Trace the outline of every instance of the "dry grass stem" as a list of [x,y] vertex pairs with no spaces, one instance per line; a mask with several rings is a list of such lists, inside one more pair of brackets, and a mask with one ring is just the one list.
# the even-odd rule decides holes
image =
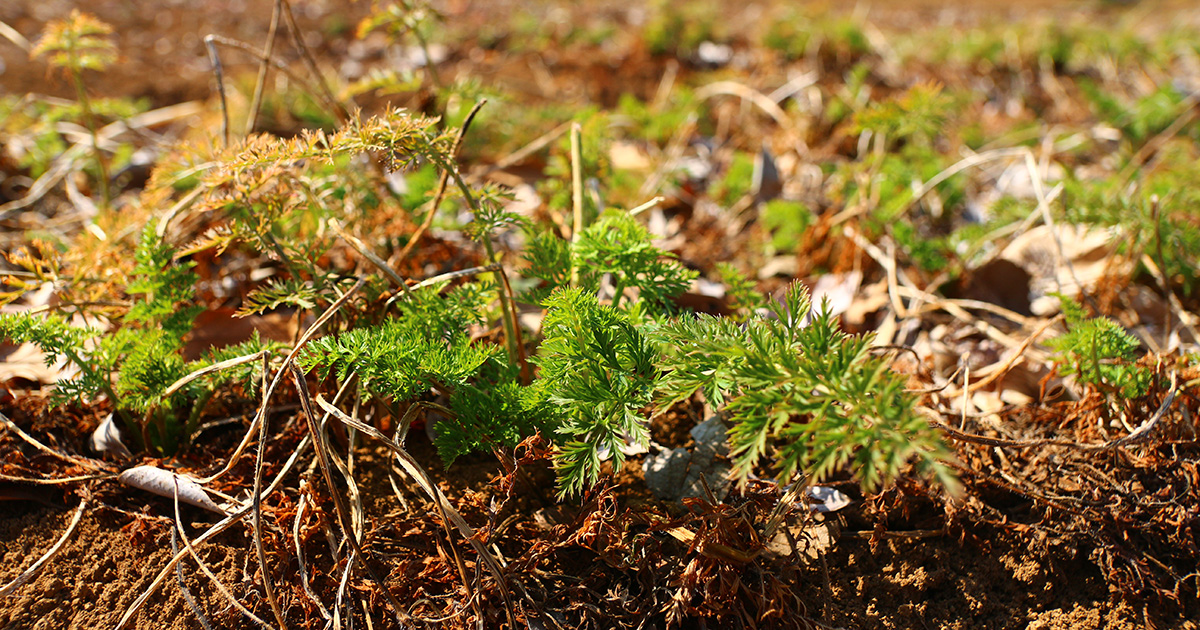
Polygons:
[[177,491],[174,498],[175,518],[175,527],[183,543],[186,553],[190,555],[204,574],[209,578],[213,585],[218,591],[232,606],[257,625],[268,630],[272,629],[271,625],[255,615],[240,602],[199,556],[195,550],[187,535],[180,516],[179,503],[179,495]]
[[[184,599],[188,607],[196,618],[204,630],[213,630],[212,626],[208,618],[199,602],[195,598],[186,584],[184,574],[182,568],[182,564],[177,564],[175,568],[176,576],[176,580],[181,595]],[[179,535],[176,528],[172,526],[171,535],[172,554],[178,554],[180,550],[178,545]]]
[[17,435],[21,439],[43,453],[89,470],[104,473],[110,472],[110,468],[105,464],[84,458],[62,453],[44,444],[21,429],[4,414],[0,412],[0,424]]
[[255,130],[269,69],[269,65],[266,60],[270,59],[273,55],[282,9],[282,0],[275,0],[270,23],[260,62],[247,118],[244,135],[249,136]]
[[308,503],[310,492],[306,481],[301,479],[299,485],[299,494],[293,526],[293,537],[302,589],[315,606],[323,619],[331,620],[330,613],[318,596],[312,589],[309,578],[306,557],[301,539],[301,526]]
[[790,131],[793,127],[792,122],[785,111],[779,106],[775,100],[759,91],[738,82],[725,80],[711,83],[695,91],[695,97],[699,102],[720,95],[736,96],[755,105],[774,120],[782,129]]
[[269,354],[266,350],[233,358],[213,364],[192,372],[181,378],[164,390],[161,398],[167,398],[189,383],[205,376],[216,373],[229,368],[260,360]]
[[443,521],[450,520],[474,548],[479,558],[485,563],[495,579],[498,587],[503,595],[510,624],[514,623],[515,617],[509,593],[499,566],[481,541],[477,540],[475,532],[439,489],[429,478],[427,474],[411,456],[401,446],[373,427],[362,423],[342,412],[318,395],[315,400],[318,406],[342,422],[363,432],[380,441],[397,456],[397,460],[409,475],[426,493],[442,513]]
[[230,138],[230,126],[228,105],[224,82],[224,70],[216,47],[217,36],[210,34],[203,38],[214,73],[222,115],[221,134],[223,146],[228,146]]
[[266,421],[270,399],[283,376],[293,364],[298,354],[313,337],[350,299],[366,282],[366,277],[360,277],[356,283],[336,301],[303,333],[263,392],[258,411],[251,425],[223,468],[208,477],[201,479],[199,483],[208,483],[227,473],[244,453],[258,429],[259,423]]
[[[439,176],[439,180],[434,197],[422,222],[411,236],[402,250],[394,256],[396,265],[408,256],[432,224],[446,193],[450,176],[449,169],[443,169]],[[452,160],[456,159],[470,126],[478,112],[487,101],[481,98],[468,113],[456,136],[451,152],[448,158]]]
[[[294,365],[290,365],[293,379],[299,395],[316,455],[316,459],[329,492],[333,500],[339,524],[347,541],[354,553],[351,559],[357,559],[359,565],[376,585],[391,607],[399,623],[408,624],[407,614],[385,583],[365,557],[360,542],[354,534],[354,528],[348,509],[335,481],[332,469],[330,449],[323,432],[317,422],[317,415],[312,407],[312,399],[303,373]],[[340,418],[335,412],[334,417]]]
[[535,153],[544,149],[569,131],[573,123],[566,122],[557,126],[550,131],[543,134],[518,150],[498,160],[478,173],[477,177],[483,177],[493,172],[503,170],[521,163]]
[[334,96],[316,63],[309,47],[304,40],[304,34],[296,22],[289,0],[281,0],[283,12],[294,47],[299,51],[307,69],[314,79],[320,89],[319,97],[334,114],[341,124],[345,124],[350,118],[350,114],[346,107]]
[[[570,149],[572,214],[573,219],[571,239],[573,243],[577,243],[584,228],[582,167],[581,146],[581,126],[578,122],[571,124],[570,133]],[[572,283],[577,283],[578,279],[577,270],[573,269],[572,274]]]

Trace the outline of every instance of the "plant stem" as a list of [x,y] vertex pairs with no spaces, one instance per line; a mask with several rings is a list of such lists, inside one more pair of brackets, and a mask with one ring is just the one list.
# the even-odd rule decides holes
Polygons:
[[194,401],[192,410],[189,414],[185,424],[183,436],[181,437],[180,442],[185,445],[189,443],[191,435],[197,428],[199,421],[208,402],[214,396],[215,390],[207,389]]
[[624,288],[625,288],[623,280],[614,280],[614,294],[611,305],[614,308],[618,307],[623,295]]
[[146,444],[141,434],[141,426],[120,406],[120,400],[113,389],[109,378],[98,376],[78,354],[70,350],[64,350],[65,357],[78,368],[85,378],[100,383],[104,393],[111,401],[113,412],[125,426],[129,434],[135,437],[140,448],[144,448]]
[[[580,139],[581,126],[576,122],[571,125],[570,136],[572,187],[573,224],[571,237],[573,246],[579,241],[583,228],[584,218],[583,214],[582,183],[582,173]],[[574,257],[572,257],[571,270],[571,286],[578,286],[579,276],[579,271],[575,264]]]
[[294,46],[300,51],[302,59],[320,90],[319,96],[334,113],[340,123],[345,124],[351,117],[345,105],[335,97],[321,73],[309,48],[304,41],[303,34],[296,22],[288,0],[280,0],[283,11],[283,16],[286,21]]
[[[449,175],[449,169],[443,168],[439,177],[438,185],[431,205],[424,219],[400,253],[396,255],[395,260],[392,264],[396,265],[406,257],[416,245],[425,231],[429,228],[433,221],[446,192]],[[467,114],[459,130],[448,158],[452,160],[456,158],[465,139],[465,135],[479,110],[487,103],[487,99],[480,99]]]
[[[511,294],[511,287],[504,269],[501,264],[497,270],[502,282],[502,286],[499,294],[502,312],[502,319],[506,340],[506,347],[511,363],[521,366],[524,373],[524,359],[521,345],[518,341],[519,330],[517,324],[513,304],[516,300]],[[466,183],[453,162],[449,161],[441,166],[448,171],[459,188],[473,214],[477,214],[479,210],[478,205]],[[491,243],[490,234],[483,237],[482,241],[490,264],[500,264],[499,260]]]
[[[498,266],[498,273],[501,278],[502,286],[499,294],[502,312],[502,321],[505,332],[506,346],[510,360],[518,366],[522,363],[520,347],[517,341],[517,325],[512,306],[512,300],[509,295],[511,289],[505,271],[502,266]],[[499,260],[490,241],[490,235],[485,235],[483,240],[489,263],[499,264]]]
[[217,87],[222,114],[221,134],[223,142],[223,146],[228,146],[229,142],[229,115],[223,76],[223,70],[215,44],[214,36],[211,34],[205,37],[204,42],[212,65]]
[[107,163],[99,144],[94,115],[82,80],[81,71],[73,70],[71,74],[79,103],[82,109],[85,123],[90,133],[93,155],[100,173],[101,209],[109,209],[111,202],[111,195],[109,187],[109,177]]
[[256,126],[266,81],[270,65],[269,61],[272,57],[282,10],[282,0],[276,0],[275,2],[266,42],[262,55],[245,129],[245,135],[248,136],[254,132]]
[[434,61],[431,56],[427,42],[424,36],[420,31],[419,27],[414,25],[412,29],[413,35],[417,40],[425,60],[425,67],[431,81],[435,90],[440,90],[442,86]]

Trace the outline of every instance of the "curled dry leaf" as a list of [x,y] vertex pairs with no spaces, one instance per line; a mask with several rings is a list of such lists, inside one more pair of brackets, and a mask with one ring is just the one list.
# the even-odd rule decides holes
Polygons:
[[118,480],[128,486],[140,489],[164,497],[173,498],[177,492],[181,502],[208,510],[223,515],[228,514],[211,499],[200,484],[188,477],[152,466],[144,465],[126,470],[118,475]]
[[[1083,289],[1093,287],[1102,278],[1114,272],[1127,270],[1130,261],[1114,260],[1115,235],[1112,229],[1098,229],[1085,225],[1058,225],[1051,227],[1043,225],[1029,230],[1012,241],[1001,253],[1001,258],[1016,264],[1032,276],[1030,287],[1034,295],[1043,296],[1056,290],[1072,297]],[[1034,314],[1045,315],[1057,310],[1058,298],[1042,297],[1034,301],[1031,308]],[[1061,262],[1058,250],[1060,242],[1062,249]]]
[[120,432],[113,419],[113,414],[109,414],[103,422],[95,429],[90,438],[90,447],[97,452],[109,452],[126,457],[132,457],[131,453],[122,441]]
[[[841,315],[851,308],[859,297],[863,274],[858,270],[844,273],[822,275],[811,289],[811,300],[815,309],[820,309],[827,299],[832,314]],[[810,314],[806,319],[812,318]]]
[[61,363],[47,365],[45,354],[33,344],[26,343],[18,346],[4,345],[0,350],[0,383],[8,382],[18,378],[35,383],[44,384],[54,383],[58,380],[63,367]]
[[814,486],[807,489],[807,495],[811,501],[810,509],[815,512],[834,512],[842,509],[850,505],[853,501],[845,494],[833,488],[824,486]]
[[757,201],[768,201],[779,197],[783,190],[783,182],[775,158],[764,144],[755,158],[751,187],[751,192]]
[[219,308],[202,312],[196,318],[193,329],[186,340],[183,356],[190,361],[199,358],[211,349],[218,349],[244,342],[250,339],[255,332],[259,333],[263,339],[287,343],[293,339],[297,325],[296,318],[286,312],[275,312],[238,318],[233,308]]

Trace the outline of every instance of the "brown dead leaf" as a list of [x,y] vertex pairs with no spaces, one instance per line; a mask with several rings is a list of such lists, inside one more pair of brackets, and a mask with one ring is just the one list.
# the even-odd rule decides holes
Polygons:
[[637,144],[626,141],[617,141],[612,144],[608,154],[614,169],[643,171],[650,170],[652,166],[651,160],[642,147]]
[[48,384],[56,382],[60,377],[62,370],[62,363],[50,366],[46,365],[46,356],[38,347],[32,344],[23,344],[16,346],[6,344],[0,347],[0,383],[8,382],[18,378],[35,383]]
[[[1115,235],[1111,230],[1099,229],[1085,225],[1057,225],[1052,228],[1044,225],[1032,229],[1014,239],[1001,253],[1001,258],[1019,266],[1031,275],[1030,287],[1033,294],[1044,296],[1051,292],[1061,292],[1069,296],[1077,295],[1084,289],[1093,287],[1104,277],[1128,272],[1131,261],[1115,258]],[[1033,301],[1030,308],[1034,314],[1043,315],[1057,311],[1058,299],[1042,297]]]
[[235,316],[235,310],[231,308],[219,308],[206,311],[197,316],[192,330],[187,337],[183,353],[186,360],[195,360],[211,349],[218,349],[249,340],[256,330],[263,339],[287,343],[293,341],[296,330],[296,319],[291,313],[270,313],[239,318]]

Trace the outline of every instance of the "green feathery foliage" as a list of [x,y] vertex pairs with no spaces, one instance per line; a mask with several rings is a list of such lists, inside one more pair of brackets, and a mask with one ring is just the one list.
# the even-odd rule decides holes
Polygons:
[[1068,328],[1067,333],[1048,342],[1049,346],[1057,352],[1057,357],[1063,364],[1063,373],[1076,375],[1080,382],[1087,383],[1102,389],[1119,392],[1122,397],[1131,398],[1144,395],[1148,389],[1152,375],[1148,369],[1130,364],[1138,355],[1141,344],[1112,319],[1105,317],[1088,318],[1085,309],[1073,300],[1061,294],[1054,294],[1060,300]]
[[49,366],[64,358],[79,363],[78,357],[84,352],[84,343],[98,334],[95,329],[73,326],[61,315],[50,313],[43,317],[31,315],[27,313],[0,313],[0,337],[24,343],[36,344],[43,352]]
[[482,367],[479,382],[463,384],[450,399],[450,409],[454,416],[438,422],[435,426],[434,442],[443,461],[448,468],[457,457],[472,451],[513,448],[525,437],[550,428],[546,421],[553,416],[547,410],[547,403],[538,399],[530,388],[521,387],[511,370],[498,368],[498,362],[490,362]]
[[408,400],[436,386],[450,390],[466,382],[496,352],[494,347],[472,344],[467,333],[469,326],[480,322],[485,305],[492,296],[492,287],[478,284],[469,284],[443,295],[439,292],[447,285],[443,282],[415,291],[395,303],[399,315],[375,326],[363,327],[314,340],[298,358],[298,363],[307,371],[317,370],[322,375],[333,375],[343,380],[355,374],[375,392],[396,401]]
[[192,320],[204,309],[195,305],[179,308],[180,304],[190,302],[194,295],[193,286],[197,278],[190,268],[194,266],[192,262],[176,262],[171,247],[157,238],[155,231],[156,222],[151,221],[144,230],[141,241],[133,256],[136,262],[132,279],[125,290],[131,295],[144,295],[143,299],[135,303],[125,316],[125,321],[159,326],[165,331],[181,338],[191,329]]
[[598,292],[607,274],[613,286],[613,306],[620,306],[626,289],[637,289],[635,304],[649,305],[658,312],[668,312],[670,299],[686,290],[697,276],[696,272],[686,269],[670,253],[653,246],[651,233],[635,218],[624,212],[610,210],[582,232],[577,242],[571,243],[545,231],[534,234],[527,245],[522,257],[530,264],[526,274],[541,280],[541,284],[530,292],[528,297],[535,300],[542,299],[554,290],[569,285],[572,267],[578,271],[578,287],[590,292]]
[[955,106],[953,97],[944,93],[942,87],[935,83],[921,83],[913,86],[905,92],[888,100],[873,103],[855,115],[855,126],[858,131],[870,130],[877,134],[883,134],[890,143],[911,142],[928,144],[942,132],[954,112]]
[[48,54],[51,65],[76,73],[86,70],[104,70],[115,62],[117,57],[116,47],[109,38],[113,30],[111,26],[90,15],[74,9],[66,20],[54,21],[47,24],[41,39],[31,52],[32,58]]
[[76,378],[59,382],[53,393],[55,405],[71,401],[81,402],[103,393],[109,393],[114,400],[109,373],[90,362],[85,345],[87,341],[96,337],[100,332],[92,328],[73,326],[64,316],[54,313],[48,313],[43,316],[22,312],[0,314],[0,339],[8,339],[18,343],[30,343],[35,345],[44,353],[46,366],[52,366],[63,359],[75,366],[81,371]]
[[847,463],[864,487],[872,488],[895,477],[908,461],[951,486],[954,480],[940,460],[948,454],[936,431],[915,412],[917,397],[905,390],[906,377],[891,370],[888,362],[872,352],[870,336],[850,336],[841,331],[826,305],[814,313],[804,285],[794,284],[782,300],[769,304],[769,316],[742,324],[705,315],[681,318],[660,330],[664,351],[659,366],[666,372],[658,387],[663,407],[685,400],[700,389],[712,405],[723,409],[732,425],[729,433],[736,474],[745,478],[764,456],[772,455],[780,482],[785,484],[798,475],[810,475],[817,482]]
[[544,340],[535,361],[540,369],[538,380],[534,382],[534,400],[547,402],[560,421],[557,433],[563,438],[557,446],[554,458],[559,477],[560,495],[576,494],[599,479],[602,461],[610,455],[618,468],[625,459],[621,448],[627,441],[645,446],[649,443],[649,429],[640,410],[650,404],[658,373],[654,363],[656,352],[649,340],[632,322],[629,315],[611,306],[599,304],[594,295],[574,288],[556,291],[544,302],[547,312],[543,325]]
[[525,224],[525,219],[519,215],[506,209],[507,202],[511,201],[511,194],[493,185],[488,185],[477,191],[476,210],[472,222],[467,225],[465,230],[468,236],[476,240],[483,241],[507,229]]
[[339,157],[377,151],[382,155],[389,170],[400,170],[425,159],[441,166],[449,165],[449,151],[453,142],[452,134],[436,132],[437,119],[418,117],[402,110],[391,110],[382,115],[363,120],[354,119],[342,129],[334,133],[306,131],[291,140],[263,135],[254,136],[227,151],[220,161],[219,167],[210,172],[207,182],[212,189],[239,179],[244,182],[250,178],[272,173],[275,168],[300,168],[309,158],[332,164]]
[[740,321],[744,321],[765,304],[764,296],[757,291],[755,281],[750,278],[731,264],[723,262],[717,264],[717,269],[722,281],[727,285],[726,300],[730,307],[736,311],[734,318]]
[[294,279],[272,281],[251,291],[245,298],[242,305],[237,314],[242,317],[250,315],[270,311],[288,305],[304,310],[315,308],[317,297],[316,290],[311,283]]
[[471,345],[469,338],[460,331],[449,338],[441,337],[421,318],[392,318],[379,325],[359,328],[316,340],[308,345],[298,359],[298,364],[307,371],[315,370],[326,376],[332,374],[342,381],[356,374],[371,390],[384,397],[396,401],[407,401],[436,387],[450,391],[466,382],[489,359],[495,356],[495,346]]
[[521,256],[529,265],[523,272],[528,277],[538,279],[540,283],[526,292],[526,299],[532,302],[539,303],[558,287],[568,286],[571,279],[571,242],[559,237],[549,230],[543,229],[530,235]]
[[443,296],[439,293],[446,283],[426,287],[395,303],[400,315],[375,326],[359,328],[313,341],[297,359],[302,368],[342,380],[358,377],[372,393],[390,402],[411,401],[436,390],[449,396],[450,406],[436,409],[442,417],[435,426],[437,452],[448,467],[457,457],[472,451],[510,447],[542,428],[535,401],[527,403],[526,394],[516,381],[516,370],[501,360],[498,346],[471,343],[467,327],[480,323],[487,304],[495,297],[495,285],[479,282],[464,285]]
[[31,58],[46,55],[51,66],[63,69],[70,75],[83,116],[84,121],[91,135],[93,155],[99,173],[97,178],[102,192],[102,203],[106,208],[111,200],[108,184],[109,174],[106,157],[100,147],[94,111],[83,81],[83,74],[85,70],[101,71],[113,64],[117,57],[116,48],[109,37],[113,30],[111,26],[74,8],[66,20],[52,21],[46,25],[41,39],[31,52]]
[[611,274],[614,289],[613,306],[620,305],[625,288],[636,288],[640,299],[664,308],[670,298],[686,290],[697,274],[685,268],[669,254],[654,246],[649,231],[635,218],[624,212],[611,212],[605,214],[594,224],[585,229],[573,248],[575,268],[579,271],[580,286],[592,290],[598,289],[604,274]]
[[88,402],[103,394],[108,396],[114,408],[143,446],[165,454],[175,453],[185,442],[207,400],[217,387],[235,378],[248,383],[259,369],[258,363],[247,364],[193,381],[168,398],[162,393],[180,378],[219,361],[260,351],[269,347],[256,336],[246,343],[209,353],[204,359],[187,363],[182,356],[183,340],[200,308],[184,305],[192,300],[195,277],[190,264],[173,261],[170,248],[157,239],[152,221],[146,228],[134,256],[136,264],[127,292],[140,298],[128,309],[113,332],[103,335],[95,329],[72,326],[61,314],[50,313],[43,316],[26,313],[0,315],[0,338],[38,345],[51,364],[64,358],[80,370],[78,377],[57,382],[53,398],[55,404]]

